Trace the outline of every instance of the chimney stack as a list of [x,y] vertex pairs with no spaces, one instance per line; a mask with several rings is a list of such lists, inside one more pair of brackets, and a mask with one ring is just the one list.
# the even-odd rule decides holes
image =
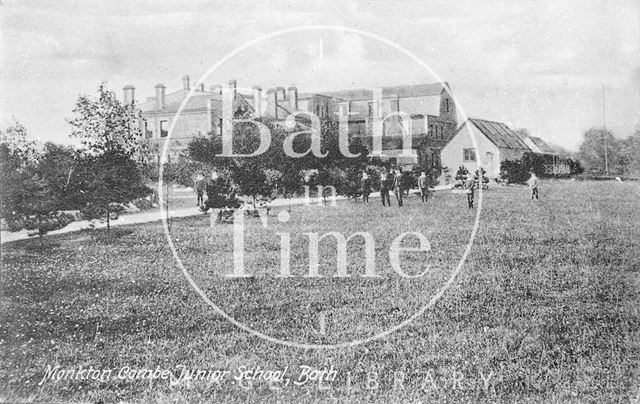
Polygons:
[[204,83],[202,83],[198,86],[198,90],[202,92],[206,91],[205,90],[205,86]]
[[190,78],[188,75],[184,75],[182,79],[183,83],[183,89],[186,90],[190,90]]
[[210,91],[214,93],[216,95],[221,95],[222,90],[222,86],[220,85],[213,85],[211,86],[210,87]]
[[297,88],[294,86],[290,86],[288,89],[288,94],[289,108],[291,112],[297,111],[298,109],[298,97]]
[[237,81],[235,80],[230,80],[229,83],[229,89],[232,95],[232,99],[235,100],[236,98]]
[[269,115],[275,119],[277,119],[277,93],[276,89],[272,88],[267,91],[267,111],[266,111]]
[[159,83],[155,85],[155,96],[156,108],[157,110],[164,109],[165,105],[165,87],[163,84]]
[[135,87],[132,85],[126,85],[123,89],[123,96],[124,104],[127,105],[133,104],[135,101]]
[[257,116],[261,116],[262,114],[262,91],[261,87],[257,86],[253,86],[253,99],[255,114]]
[[275,88],[277,96],[277,100],[281,100],[283,101],[286,99],[284,87],[277,87]]

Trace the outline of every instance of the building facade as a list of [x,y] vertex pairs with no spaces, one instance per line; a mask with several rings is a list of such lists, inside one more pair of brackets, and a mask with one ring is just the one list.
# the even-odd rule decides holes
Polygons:
[[506,160],[518,160],[526,153],[532,153],[547,156],[551,166],[545,168],[548,174],[569,174],[569,167],[565,160],[560,158],[552,147],[546,144],[542,139],[519,132],[515,132],[504,123],[473,118],[469,118],[458,129],[442,149],[441,156],[443,166],[447,167],[454,174],[461,165],[474,173],[480,166],[484,169],[488,178],[499,178],[501,163]]
[[[232,112],[243,111],[255,116],[266,116],[281,122],[294,112],[314,113],[319,119],[333,119],[347,124],[349,135],[361,137],[371,150],[376,136],[381,136],[382,152],[375,156],[387,161],[410,168],[417,166],[428,168],[439,166],[441,149],[456,130],[456,108],[448,84],[442,83],[322,92],[298,93],[296,86],[271,88],[264,92],[260,86],[239,89],[235,80],[230,81],[226,87],[212,86],[207,89],[202,85],[192,90],[189,76],[184,76],[181,90],[168,93],[164,84],[156,84],[153,96],[137,104],[142,113],[141,128],[144,138],[162,150],[168,141],[169,158],[177,158],[185,153],[189,143],[193,138],[206,135],[221,136],[224,130],[228,130],[223,113],[225,99],[231,99]],[[135,102],[135,88],[129,85],[124,87],[124,101],[128,103]],[[411,134],[411,157],[403,153],[403,139],[407,139],[407,134]],[[169,138],[170,125],[180,109],[172,133]],[[187,96],[193,91],[192,97]]]

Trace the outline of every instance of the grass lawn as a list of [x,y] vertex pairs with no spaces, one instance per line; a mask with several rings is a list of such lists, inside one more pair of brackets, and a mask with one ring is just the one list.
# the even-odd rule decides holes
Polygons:
[[[640,346],[638,242],[640,235],[639,187],[636,183],[543,181],[540,202],[529,201],[527,188],[512,186],[484,191],[483,209],[475,243],[459,275],[437,303],[405,327],[384,338],[349,348],[316,350],[285,346],[264,340],[231,324],[198,296],[176,264],[160,223],[76,233],[47,237],[48,249],[41,250],[36,239],[2,245],[2,298],[0,340],[0,401],[23,401],[298,402],[318,401],[365,402],[429,401],[472,402],[626,402],[638,399]],[[207,215],[171,221],[171,235],[185,268],[209,299],[231,317],[262,334],[294,343],[328,345],[369,338],[411,317],[441,289],[453,272],[469,241],[476,213],[466,208],[466,195],[440,191],[424,206],[413,194],[402,207],[383,208],[377,198],[365,204],[342,201],[335,206],[294,206],[286,223],[271,215],[266,226],[257,218],[245,218],[244,270],[255,277],[235,278],[225,276],[233,271],[233,226],[210,226]],[[309,232],[323,234],[332,230],[347,236],[360,231],[371,233],[375,246],[375,277],[365,277],[365,239],[356,236],[349,242],[346,255],[349,277],[336,277],[336,243],[328,237],[319,242],[318,278],[309,277]],[[119,377],[125,369],[169,369],[179,378],[182,368],[231,372],[221,380],[131,380]],[[430,252],[406,252],[400,255],[401,269],[408,275],[426,274],[416,278],[402,278],[391,267],[389,252],[393,239],[403,232],[420,232],[430,241]],[[49,366],[69,370],[92,368],[112,372],[97,380],[85,377],[41,382]],[[262,379],[235,381],[242,369],[285,371],[287,381],[270,383]],[[290,277],[278,277],[281,262],[279,233],[290,235]],[[320,383],[304,379],[305,367],[336,370]],[[407,237],[402,246],[418,246],[416,238]]]

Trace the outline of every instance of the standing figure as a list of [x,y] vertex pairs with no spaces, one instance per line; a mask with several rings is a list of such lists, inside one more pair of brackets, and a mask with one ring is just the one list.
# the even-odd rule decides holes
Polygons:
[[198,207],[202,206],[204,202],[204,198],[203,197],[206,185],[206,183],[205,179],[203,175],[199,173],[196,178],[195,185],[197,196],[197,205]]
[[384,169],[381,173],[380,178],[380,193],[382,201],[382,205],[385,206],[389,206],[390,208],[389,185],[389,176],[390,174],[385,170]]
[[423,171],[422,171],[420,176],[418,179],[418,186],[420,191],[421,197],[422,202],[426,203],[428,198],[428,186],[429,182],[425,172]]
[[468,207],[470,209],[474,207],[474,196],[476,184],[474,177],[470,175],[468,175],[464,177],[463,187],[464,185],[465,194],[467,195]]
[[369,200],[369,196],[371,192],[371,184],[370,179],[366,171],[362,173],[361,186],[362,191],[363,201],[368,204]]
[[395,173],[393,180],[393,185],[394,193],[396,197],[398,204],[399,208],[403,206],[403,191],[404,191],[402,186],[403,184],[403,175],[402,170],[400,167]]
[[537,201],[539,198],[538,192],[539,184],[538,178],[533,171],[532,169],[530,172],[531,176],[528,181],[528,183],[532,192],[531,197],[532,201],[534,198],[534,196]]

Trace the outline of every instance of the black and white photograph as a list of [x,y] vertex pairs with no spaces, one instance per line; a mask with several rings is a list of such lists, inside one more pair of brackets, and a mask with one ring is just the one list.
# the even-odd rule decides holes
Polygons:
[[640,3],[636,0],[449,0],[276,0],[250,1],[0,0],[0,403],[640,403]]

